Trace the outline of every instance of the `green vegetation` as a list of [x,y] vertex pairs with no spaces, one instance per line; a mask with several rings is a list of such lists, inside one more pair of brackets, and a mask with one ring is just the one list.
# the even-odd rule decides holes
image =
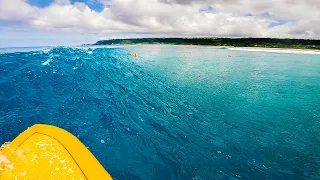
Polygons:
[[164,44],[187,45],[200,45],[221,46],[225,46],[248,47],[253,47],[276,48],[284,48],[307,49],[320,49],[320,40],[296,39],[284,39],[262,38],[143,38],[139,39],[120,39],[102,40],[95,43],[94,45],[106,45],[129,44]]

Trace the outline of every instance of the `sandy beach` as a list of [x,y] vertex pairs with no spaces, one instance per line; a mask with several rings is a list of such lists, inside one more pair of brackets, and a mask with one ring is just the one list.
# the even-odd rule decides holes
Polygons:
[[229,50],[244,51],[268,52],[288,53],[305,54],[320,54],[320,50],[312,49],[297,49],[279,48],[271,48],[253,47],[227,47]]

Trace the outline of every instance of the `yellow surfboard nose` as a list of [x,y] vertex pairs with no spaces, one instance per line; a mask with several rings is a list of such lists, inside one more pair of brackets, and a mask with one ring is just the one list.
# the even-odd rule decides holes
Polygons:
[[3,147],[0,152],[0,180],[8,180],[21,179],[44,180],[48,179],[53,180],[59,179],[68,180],[100,180],[111,180],[112,178],[87,148],[74,136],[68,132],[60,128],[48,125],[43,125],[39,124],[33,126],[22,133],[11,142]]

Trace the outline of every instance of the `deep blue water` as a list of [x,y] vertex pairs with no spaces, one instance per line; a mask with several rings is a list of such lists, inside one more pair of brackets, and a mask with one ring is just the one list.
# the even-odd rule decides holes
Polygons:
[[[304,54],[292,54],[222,50],[218,48],[197,46],[144,46],[102,47],[93,49],[87,48],[66,48],[62,47],[36,51],[0,53],[0,144],[11,140],[28,127],[36,123],[44,123],[62,127],[77,136],[93,153],[115,179],[193,180],[222,179],[320,179],[320,55]],[[128,56],[127,52],[137,52],[140,57],[135,59]]]

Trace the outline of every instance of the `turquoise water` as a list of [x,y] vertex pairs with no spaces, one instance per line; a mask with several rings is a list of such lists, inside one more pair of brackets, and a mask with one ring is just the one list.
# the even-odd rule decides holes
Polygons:
[[[36,123],[46,123],[61,127],[76,135],[94,154],[115,179],[184,179],[320,179],[320,55],[312,54],[293,54],[223,50],[218,48],[201,46],[180,46],[145,45],[137,46],[102,47],[94,48],[70,48],[62,47],[33,51],[4,53],[0,54],[0,144],[11,140],[28,127]],[[128,56],[127,52],[138,52],[139,58],[135,59]]]

